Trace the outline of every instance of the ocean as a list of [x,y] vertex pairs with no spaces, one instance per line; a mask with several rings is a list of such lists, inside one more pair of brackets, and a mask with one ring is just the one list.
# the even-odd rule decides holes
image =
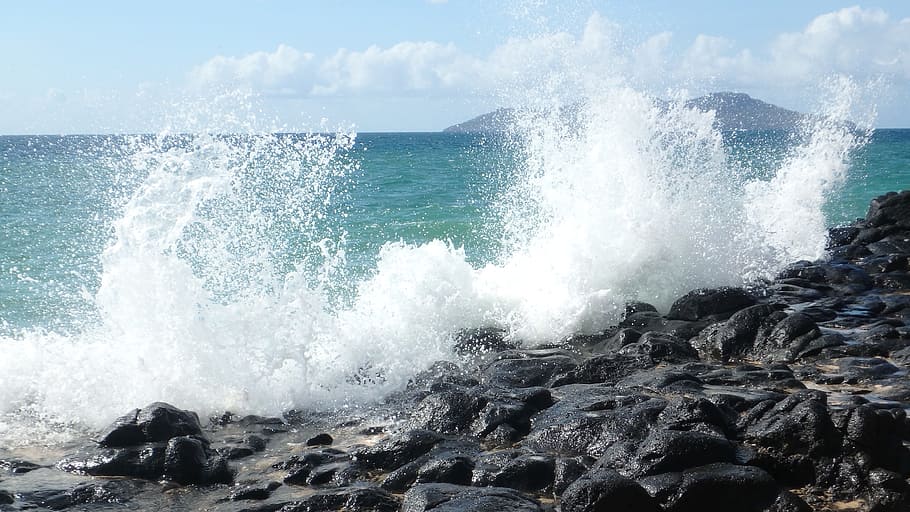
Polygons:
[[910,184],[910,130],[857,131],[841,123],[818,120],[797,132],[716,132],[710,115],[681,108],[656,110],[640,95],[623,91],[603,108],[590,107],[580,126],[567,127],[537,112],[508,134],[393,133],[219,134],[217,130],[189,134],[32,136],[0,136],[0,440],[9,444],[54,443],[85,429],[99,428],[121,413],[159,399],[207,415],[223,412],[279,414],[291,408],[334,407],[376,399],[403,386],[414,373],[441,359],[452,359],[452,338],[461,329],[499,326],[524,343],[557,342],[574,333],[596,332],[616,323],[626,301],[643,300],[665,310],[675,298],[696,287],[759,282],[795,260],[824,257],[825,229],[863,216],[872,197]]

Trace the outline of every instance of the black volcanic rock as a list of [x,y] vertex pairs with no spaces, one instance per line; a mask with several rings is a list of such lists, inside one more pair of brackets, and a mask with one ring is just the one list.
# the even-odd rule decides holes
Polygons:
[[741,288],[724,287],[715,289],[702,289],[694,290],[676,300],[671,307],[666,318],[670,319],[696,321],[712,315],[730,314],[747,307],[754,305],[756,301],[754,297]]
[[680,473],[662,475],[642,483],[653,494],[667,498],[662,509],[667,512],[725,512],[729,511],[756,512],[766,512],[776,502],[782,491],[781,486],[766,472],[759,468],[748,466],[740,466],[724,463],[717,463],[690,469]]
[[543,510],[537,502],[512,489],[496,487],[471,487],[448,484],[418,484],[413,487],[405,494],[401,508],[401,512],[423,512],[427,511],[450,512],[468,511],[477,512],[542,512]]
[[625,477],[610,469],[600,468],[585,473],[567,488],[562,495],[562,512],[659,512],[660,508],[655,500],[635,481]]
[[115,447],[132,446],[141,444],[145,442],[165,442],[174,437],[191,435],[202,436],[202,431],[198,416],[195,412],[182,410],[164,402],[155,402],[141,409],[135,409],[129,413],[119,418],[101,434],[99,441],[100,446]]
[[357,450],[354,454],[356,460],[368,467],[386,469],[395,469],[430,451],[443,438],[438,434],[432,431],[416,429],[392,436],[372,446]]

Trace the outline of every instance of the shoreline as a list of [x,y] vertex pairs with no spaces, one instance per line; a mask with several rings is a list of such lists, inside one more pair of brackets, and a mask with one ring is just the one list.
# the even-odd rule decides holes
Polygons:
[[290,412],[282,418],[224,416],[207,421],[175,404],[140,404],[100,434],[53,460],[28,460],[26,451],[0,457],[0,511],[40,508],[56,510],[214,510],[237,511],[408,510],[582,511],[586,510],[685,511],[898,511],[910,509],[910,422],[907,418],[910,396],[910,190],[874,198],[865,219],[829,230],[829,258],[814,262],[795,262],[760,289],[724,288],[695,290],[679,298],[664,316],[648,303],[628,303],[622,322],[604,332],[531,348],[513,346],[495,329],[462,331],[456,342],[464,364],[440,362],[415,377],[407,388],[372,406],[341,413]]

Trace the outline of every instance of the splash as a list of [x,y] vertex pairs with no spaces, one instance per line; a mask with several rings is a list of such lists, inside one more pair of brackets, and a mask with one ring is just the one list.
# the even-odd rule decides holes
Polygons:
[[[843,181],[851,153],[863,140],[843,119],[857,90],[843,85],[829,104],[836,108],[805,123],[803,139],[768,180],[754,180],[731,160],[711,115],[687,108],[680,102],[664,103],[629,87],[617,86],[587,94],[568,123],[560,112],[533,111],[519,117],[513,157],[517,163],[496,204],[497,219],[485,229],[502,229],[502,255],[485,265],[471,266],[463,250],[441,239],[414,245],[391,241],[381,248],[371,275],[357,278],[345,272],[345,196],[361,170],[351,155],[354,133],[283,136],[270,134],[161,136],[133,140],[128,164],[145,177],[113,224],[114,240],[101,256],[103,272],[95,300],[99,321],[75,336],[29,331],[14,339],[0,339],[0,351],[8,355],[0,382],[0,438],[10,443],[59,441],[61,423],[77,428],[98,428],[126,410],[161,399],[208,415],[226,411],[276,415],[295,407],[331,407],[350,400],[369,401],[404,385],[415,370],[452,356],[451,337],[461,328],[495,325],[508,329],[512,337],[522,342],[557,341],[575,332],[595,332],[615,323],[626,300],[645,300],[665,309],[675,297],[695,287],[745,283],[772,274],[789,261],[821,257],[825,238],[824,199]],[[339,290],[353,290],[339,301]]]

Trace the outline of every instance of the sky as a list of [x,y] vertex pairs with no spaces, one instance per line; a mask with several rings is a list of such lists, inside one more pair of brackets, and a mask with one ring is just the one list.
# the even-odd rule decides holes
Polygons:
[[574,101],[608,87],[632,87],[660,97],[692,97],[713,91],[732,90],[799,111],[818,111],[834,75],[848,75],[877,110],[876,126],[910,128],[910,2],[899,0],[858,4],[819,0],[743,2],[715,1],[498,1],[462,0],[233,1],[79,2],[34,0],[4,3],[0,9],[0,134],[158,132],[162,130],[223,129],[225,124],[289,131],[350,127],[360,131],[435,131],[498,107]]

